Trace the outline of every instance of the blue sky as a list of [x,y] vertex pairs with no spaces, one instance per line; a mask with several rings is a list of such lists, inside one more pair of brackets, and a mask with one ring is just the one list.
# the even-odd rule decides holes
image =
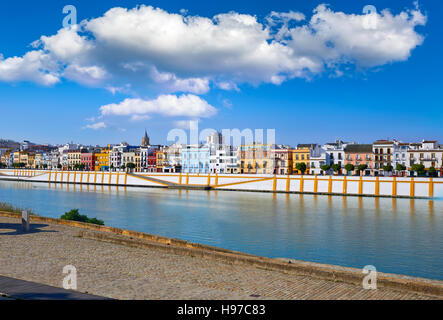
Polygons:
[[[253,40],[242,48],[242,43],[262,34],[260,29],[247,29],[246,38],[234,38],[243,28],[230,20],[237,13],[253,17],[260,26],[271,26],[266,22],[271,12],[304,14],[305,20],[294,14],[287,27],[301,32],[303,26],[308,27],[314,11],[323,1],[106,1],[65,1],[49,0],[43,5],[32,1],[0,3],[0,55],[0,107],[1,115],[0,138],[48,143],[61,143],[72,141],[87,144],[138,143],[146,127],[153,143],[165,143],[168,131],[184,121],[198,118],[200,128],[222,129],[227,128],[276,128],[276,142],[293,145],[299,143],[326,142],[339,138],[366,143],[382,138],[397,138],[404,141],[435,139],[443,142],[442,89],[442,6],[438,1],[421,0],[417,9],[412,1],[328,1],[328,7],[321,13],[335,23],[331,30],[323,32],[323,49],[315,47],[319,43],[317,38],[306,44],[296,35],[287,43],[275,34],[266,43],[277,41],[278,49],[269,47],[265,53],[252,49],[261,40]],[[45,42],[36,48],[30,44],[44,36],[53,37],[62,27],[62,8],[68,4],[76,5],[78,21],[100,18],[110,9],[118,6],[139,12],[134,6],[143,4],[163,9],[155,12],[154,18],[134,42],[124,42],[134,35],[130,27],[111,29],[117,20],[110,19],[89,26],[79,33],[95,47],[92,51],[58,50],[70,38],[57,39],[65,42]],[[387,7],[394,16],[416,9],[426,20],[411,26],[411,20],[393,22],[383,16],[382,26],[391,39],[371,40],[374,45],[362,44],[361,28],[349,31],[345,25],[352,14],[361,15],[366,4],[374,5],[379,13]],[[149,26],[168,23],[172,13],[190,17],[211,18],[222,13],[228,14],[224,25],[214,23],[218,38],[205,38],[204,31],[191,34],[190,30],[172,31],[160,45],[154,31],[148,32]],[[10,59],[39,51],[42,66],[34,72],[35,63],[19,63]],[[176,48],[172,42],[184,37],[206,48],[196,52],[185,43]],[[279,13],[275,21],[281,24],[285,16]],[[169,112],[169,103],[176,104],[176,112]],[[128,62],[129,68],[114,68]],[[96,77],[87,80],[84,71]],[[286,53],[289,46],[298,53]],[[357,49],[349,49],[349,43],[357,45]],[[229,45],[237,41],[239,49]],[[332,26],[320,23],[318,28]],[[282,30],[278,23],[273,30]],[[197,105],[194,110],[187,104]],[[136,67],[138,72],[128,73]],[[111,88],[121,88],[113,93]],[[249,18],[241,22],[248,24]],[[226,61],[226,71],[222,65]]]

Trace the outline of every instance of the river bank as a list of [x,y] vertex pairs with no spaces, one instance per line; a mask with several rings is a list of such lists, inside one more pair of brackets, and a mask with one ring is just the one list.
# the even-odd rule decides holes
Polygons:
[[20,232],[18,215],[0,213],[0,275],[61,287],[64,276],[63,267],[67,265],[76,266],[78,274],[78,291],[118,299],[428,299],[443,298],[442,282],[408,277],[379,274],[379,290],[364,290],[360,283],[364,275],[359,270],[293,261],[290,265],[287,261],[263,258],[211,247],[191,244],[184,241],[152,236],[106,227],[99,227],[55,220],[42,217],[33,217],[33,229],[26,235]]

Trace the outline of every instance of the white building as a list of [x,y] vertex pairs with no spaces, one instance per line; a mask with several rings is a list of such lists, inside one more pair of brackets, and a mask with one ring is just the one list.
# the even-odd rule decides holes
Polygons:
[[408,164],[408,151],[410,147],[410,143],[404,143],[396,141],[396,144],[393,151],[392,158],[392,165],[394,169],[394,171],[397,175],[401,173],[396,170],[397,165],[400,164],[407,168]]
[[164,155],[163,168],[163,172],[168,173],[181,172],[181,154],[183,146],[184,145],[178,144],[174,144],[172,145],[164,148],[163,151]]
[[210,173],[227,174],[225,173],[234,174],[238,173],[239,167],[238,153],[238,149],[228,145],[219,144],[217,145],[211,145],[210,150],[210,164],[209,162]]
[[322,149],[310,156],[310,170],[311,174],[318,175],[330,174],[332,171],[331,169],[326,172],[321,168],[321,167],[325,165],[329,165],[330,162],[329,155],[324,149]]
[[427,171],[432,167],[439,171],[439,176],[441,176],[443,167],[443,147],[439,145],[437,141],[422,141],[422,144],[411,144],[408,153],[408,166],[409,171],[414,164],[422,164]]
[[345,149],[348,144],[355,144],[354,142],[350,143],[344,142],[340,140],[335,141],[337,142],[332,143],[328,143],[322,146],[322,149],[326,152],[327,156],[328,163],[327,164],[331,166],[334,164],[339,164],[342,168],[343,169],[344,168],[345,158]]
[[109,162],[110,167],[114,170],[119,170],[123,164],[122,159],[122,153],[126,151],[128,148],[128,144],[125,142],[123,142],[119,145],[113,146],[113,147],[109,154]]

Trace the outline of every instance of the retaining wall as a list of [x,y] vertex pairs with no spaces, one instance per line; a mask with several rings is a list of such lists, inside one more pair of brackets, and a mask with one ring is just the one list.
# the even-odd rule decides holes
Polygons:
[[217,190],[230,190],[264,192],[304,193],[313,194],[389,197],[426,198],[443,197],[443,178],[377,177],[335,176],[306,176],[261,175],[197,174],[161,173],[137,173],[133,175],[121,172],[98,172],[20,170],[0,170],[0,179],[37,182],[81,184],[150,187],[197,187],[202,186]]

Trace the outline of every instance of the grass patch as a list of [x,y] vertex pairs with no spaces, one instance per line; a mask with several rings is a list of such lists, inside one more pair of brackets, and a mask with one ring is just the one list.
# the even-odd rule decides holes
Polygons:
[[72,209],[71,211],[67,212],[63,215],[61,217],[62,220],[66,220],[82,222],[94,224],[99,225],[104,225],[104,221],[100,220],[96,218],[90,218],[85,215],[80,214],[78,209]]
[[6,212],[17,213],[23,213],[21,212],[25,210],[27,211],[32,215],[37,215],[30,209],[26,209],[14,206],[8,203],[4,202],[0,202],[0,211]]

